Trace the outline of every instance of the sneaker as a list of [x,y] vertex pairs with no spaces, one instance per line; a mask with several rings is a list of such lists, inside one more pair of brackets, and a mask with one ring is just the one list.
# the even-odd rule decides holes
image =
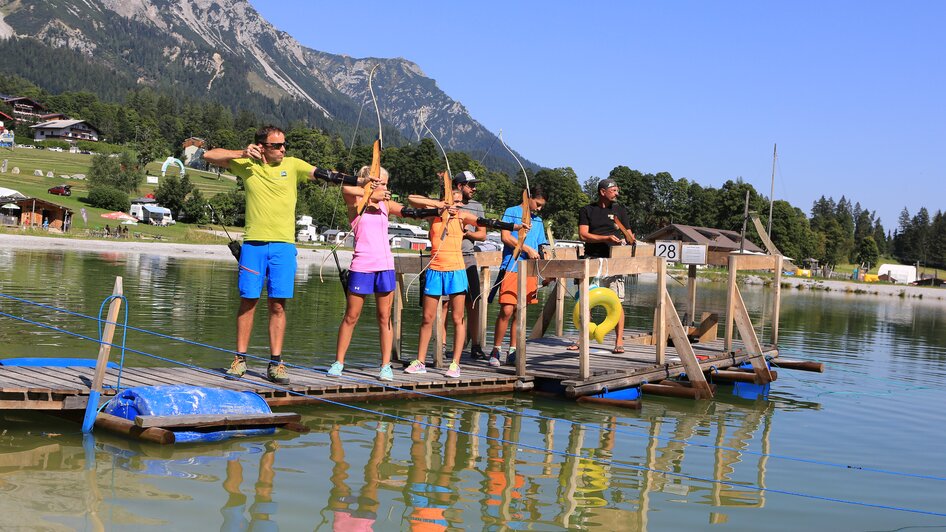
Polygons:
[[267,372],[267,379],[278,384],[289,384],[289,380],[288,373],[283,363],[276,364],[271,362],[268,367]]
[[499,348],[494,347],[492,351],[489,356],[488,362],[491,367],[497,367],[501,366],[500,357],[500,352]]
[[472,345],[470,351],[470,358],[475,361],[484,360],[488,358],[486,354],[479,345]]
[[451,363],[448,369],[445,374],[448,378],[459,378],[461,373],[460,372],[460,366],[456,363]]
[[331,366],[327,372],[327,375],[333,377],[340,377],[344,368],[344,364],[335,361]]
[[414,374],[421,374],[426,373],[425,363],[415,359],[410,364],[404,371],[405,373]]
[[510,348],[510,349],[507,355],[505,365],[510,366],[516,366],[516,348]]
[[379,375],[379,380],[384,381],[393,381],[394,379],[391,364],[386,364],[381,367]]
[[247,370],[245,359],[244,359],[236,355],[229,369],[225,373],[227,377],[232,379],[241,378],[244,376]]

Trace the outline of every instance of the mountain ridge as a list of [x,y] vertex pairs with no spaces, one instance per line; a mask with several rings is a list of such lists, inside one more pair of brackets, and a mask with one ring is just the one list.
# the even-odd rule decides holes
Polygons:
[[[175,88],[216,100],[238,112],[241,96],[251,100],[257,109],[272,105],[272,117],[300,121],[337,134],[357,133],[374,136],[374,120],[358,122],[370,100],[367,81],[370,69],[379,66],[373,83],[381,114],[386,126],[385,139],[395,145],[423,137],[423,119],[449,151],[463,151],[475,157],[487,153],[496,142],[496,136],[473,118],[463,104],[447,96],[418,64],[404,58],[359,58],[320,51],[304,46],[289,34],[270,25],[247,0],[14,0],[0,3],[0,38],[30,38],[50,48],[67,48],[132,79],[137,85]],[[513,175],[518,168],[508,154],[495,152],[486,164]]]

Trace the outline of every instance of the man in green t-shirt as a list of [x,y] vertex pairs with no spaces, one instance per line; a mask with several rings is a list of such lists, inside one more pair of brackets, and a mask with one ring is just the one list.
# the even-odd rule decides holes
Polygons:
[[299,183],[308,180],[321,179],[335,184],[364,185],[357,178],[319,168],[299,159],[285,156],[286,149],[285,132],[274,126],[265,126],[255,133],[255,142],[242,150],[212,149],[204,154],[204,159],[209,163],[226,169],[243,179],[246,195],[246,228],[240,253],[238,285],[241,299],[237,319],[237,354],[226,375],[240,379],[246,372],[245,355],[249,345],[255,310],[261,294],[264,281],[267,281],[267,297],[269,309],[269,331],[271,359],[267,372],[267,379],[278,384],[289,384],[288,372],[280,359],[286,324],[285,308],[286,300],[292,298],[296,268],[295,229],[295,208]]

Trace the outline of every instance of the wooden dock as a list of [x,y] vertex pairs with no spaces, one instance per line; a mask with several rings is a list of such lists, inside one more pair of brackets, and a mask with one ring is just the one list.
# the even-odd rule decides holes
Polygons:
[[[518,302],[517,366],[494,368],[482,361],[462,360],[462,378],[452,380],[444,375],[446,360],[436,348],[426,374],[410,375],[395,368],[395,381],[386,383],[377,380],[377,368],[347,368],[342,378],[329,377],[319,370],[290,368],[291,385],[279,386],[265,380],[265,362],[250,361],[251,367],[244,380],[226,380],[222,369],[207,370],[179,367],[126,367],[121,374],[122,388],[183,384],[259,393],[272,407],[328,401],[349,402],[419,397],[418,392],[435,395],[507,393],[537,389],[571,397],[582,397],[638,386],[648,393],[661,393],[678,383],[672,380],[685,374],[692,399],[712,399],[716,382],[747,381],[766,385],[778,376],[765,362],[777,356],[781,255],[753,256],[730,254],[726,258],[730,272],[725,320],[705,312],[700,323],[684,324],[667,290],[666,261],[649,251],[629,254],[630,246],[615,249],[624,255],[598,260],[596,269],[626,275],[655,272],[660,289],[655,297],[653,330],[625,331],[624,354],[611,353],[611,345],[593,344],[585,333],[574,339],[564,338],[565,284],[575,278],[579,286],[580,330],[587,330],[590,320],[588,288],[593,275],[590,260],[577,260],[573,251],[563,250],[552,259],[523,261],[519,267],[557,282],[531,331],[526,327],[527,306],[522,296]],[[116,394],[118,370],[105,369],[118,313],[118,299],[112,301],[96,368],[0,366],[0,410],[82,411],[97,391],[103,401]],[[736,283],[736,271],[754,269],[775,270],[773,310],[768,314],[773,345],[761,345]],[[397,286],[393,317],[396,353],[401,353],[404,276],[421,272],[429,258],[399,257],[396,261]],[[490,286],[490,268],[499,264],[499,253],[480,253],[477,258],[483,288]],[[695,277],[690,284],[686,316],[695,316],[696,302]],[[485,304],[480,307],[481,338],[486,338]],[[524,275],[519,277],[519,296],[526,293]],[[436,329],[433,346],[444,343]],[[121,294],[121,278],[117,278],[115,293]],[[723,338],[718,338],[718,325],[725,325]],[[747,371],[735,367],[745,363],[752,365]],[[554,334],[545,334],[554,323]],[[568,349],[576,341],[578,350]]]
[[[505,393],[530,388],[532,379],[519,377],[496,371],[491,368],[464,367],[461,379],[448,379],[441,370],[429,369],[427,374],[411,375],[396,370],[394,382],[383,383],[377,379],[377,368],[357,369],[347,367],[342,378],[329,377],[316,370],[290,369],[290,385],[276,385],[265,380],[265,365],[254,367],[251,361],[249,370],[243,380],[227,380],[221,368],[219,375],[193,369],[174,367],[124,368],[121,375],[122,388],[184,384],[258,393],[272,406],[317,403],[322,399],[341,402],[349,402],[418,397],[417,392],[439,395]],[[0,410],[23,410],[68,411],[85,410],[96,369],[87,367],[32,367],[0,366]],[[102,395],[107,399],[116,394],[117,370],[107,370]]]

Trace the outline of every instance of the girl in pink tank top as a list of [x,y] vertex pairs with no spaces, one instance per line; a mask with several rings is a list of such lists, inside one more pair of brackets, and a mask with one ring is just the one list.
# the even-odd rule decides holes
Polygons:
[[[344,186],[342,189],[355,242],[353,259],[351,264],[346,287],[346,310],[339,329],[336,351],[336,360],[327,372],[329,376],[341,376],[344,366],[344,359],[367,296],[375,294],[382,363],[379,375],[380,380],[389,381],[394,379],[390,363],[393,344],[393,330],[391,324],[391,311],[396,285],[393,256],[391,252],[388,233],[389,215],[402,216],[402,206],[390,199],[390,193],[387,188],[388,174],[387,169],[381,168],[380,179],[364,187]],[[370,196],[362,212],[358,212],[358,205],[366,193]],[[358,173],[358,177],[369,177],[369,167],[365,166]]]

